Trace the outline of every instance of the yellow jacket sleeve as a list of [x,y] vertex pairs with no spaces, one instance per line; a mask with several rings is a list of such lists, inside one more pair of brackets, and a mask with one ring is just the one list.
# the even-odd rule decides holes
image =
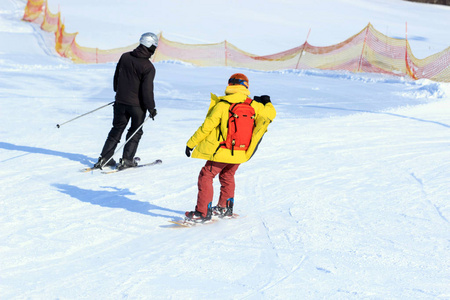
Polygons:
[[265,105],[261,104],[262,103],[257,103],[257,108],[255,108],[255,112],[256,110],[258,115],[255,121],[255,129],[254,127],[251,143],[248,148],[246,152],[246,160],[249,160],[253,156],[257,149],[264,135],[267,131],[267,129],[270,124],[276,116],[276,111],[274,107],[271,102],[270,102]]
[[211,135],[213,131],[218,128],[221,120],[222,114],[220,106],[216,105],[210,108],[208,113],[203,123],[192,136],[187,143],[188,148],[193,148],[197,146],[201,142]]

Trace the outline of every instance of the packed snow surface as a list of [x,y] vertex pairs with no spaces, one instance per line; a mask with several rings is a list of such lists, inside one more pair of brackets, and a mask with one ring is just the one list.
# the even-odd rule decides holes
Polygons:
[[[137,155],[145,162],[162,159],[161,165],[106,175],[99,172],[78,172],[96,162],[111,125],[112,105],[56,128],[59,124],[113,101],[112,80],[115,64],[78,65],[57,56],[52,48],[52,34],[43,32],[35,25],[20,21],[26,1],[8,0],[0,3],[0,299],[450,299],[450,162],[450,84],[373,74],[294,70],[267,72],[219,67],[199,68],[177,62],[156,63],[155,94],[158,116],[146,122]],[[270,54],[300,45],[311,27],[310,44],[328,45],[342,41],[372,22],[378,30],[395,37],[403,37],[406,21],[413,38],[413,52],[424,58],[450,46],[448,7],[419,4],[398,0],[320,1],[320,6],[309,1],[143,1],[90,1],[48,0],[52,12],[61,11],[68,32],[79,31],[77,41],[81,46],[108,48],[127,46],[136,42],[143,31],[162,31],[172,40],[197,43],[229,40],[241,49],[258,54]],[[253,158],[239,168],[236,177],[235,211],[241,218],[188,229],[175,229],[168,221],[182,217],[185,211],[195,209],[198,173],[205,162],[184,156],[185,143],[201,124],[209,104],[210,91],[221,96],[231,73],[242,72],[249,76],[252,95],[270,94],[278,114]],[[215,182],[217,202],[219,185]]]

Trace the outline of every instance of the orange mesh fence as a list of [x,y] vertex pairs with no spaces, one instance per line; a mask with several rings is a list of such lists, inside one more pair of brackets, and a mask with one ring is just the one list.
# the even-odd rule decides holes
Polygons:
[[224,48],[225,42],[216,44],[197,44],[191,45],[170,41],[166,39],[160,34],[159,36],[158,47],[153,58],[154,61],[178,60],[194,64],[200,66],[224,66],[226,59]]
[[60,11],[56,14],[51,13],[48,8],[47,3],[45,0],[45,9],[43,12],[43,20],[41,24],[41,29],[48,32],[56,32],[60,26]]
[[[343,70],[353,72],[364,72],[379,73],[400,76],[408,76],[414,79],[424,78],[444,82],[450,82],[450,47],[440,52],[423,59],[414,57],[407,39],[391,38],[378,31],[369,23],[363,30],[344,41],[334,45],[323,47],[318,47],[311,45],[306,41],[303,45],[272,55],[260,56],[245,52],[226,41],[213,44],[185,44],[168,40],[160,34],[158,47],[152,59],[154,62],[172,60],[182,61],[198,66],[227,66],[267,71],[289,69],[306,69]],[[82,47],[76,43],[76,33],[66,33],[59,12],[55,15],[49,11],[46,0],[28,0],[25,10],[23,20],[39,24],[43,30],[55,33],[55,49],[60,56],[69,58],[76,63],[96,63],[117,62],[122,53],[134,49],[138,44],[107,50],[95,48]]]
[[41,22],[43,21],[38,19],[41,18],[43,6],[44,4],[44,0],[28,0],[27,4],[25,8],[24,13],[23,20],[30,22]]
[[430,56],[424,59],[418,59],[414,57],[408,45],[408,57],[410,61],[411,69],[412,74],[415,79],[419,79],[423,78],[430,79],[435,81],[450,82],[450,47],[440,52]]

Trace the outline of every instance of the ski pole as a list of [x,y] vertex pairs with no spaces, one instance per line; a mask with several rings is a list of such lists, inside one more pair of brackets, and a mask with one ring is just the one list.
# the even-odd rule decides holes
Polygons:
[[59,128],[63,125],[70,122],[82,117],[89,114],[94,112],[105,107],[110,105],[114,103],[114,101],[113,101],[109,103],[100,107],[89,112],[85,113],[70,120],[60,124],[57,124],[56,127]]
[[126,140],[124,144],[120,146],[106,162],[102,165],[101,165],[100,169],[104,169],[103,168],[114,156],[120,149],[124,147],[143,126],[146,121],[152,117],[148,116],[144,121],[132,135]]

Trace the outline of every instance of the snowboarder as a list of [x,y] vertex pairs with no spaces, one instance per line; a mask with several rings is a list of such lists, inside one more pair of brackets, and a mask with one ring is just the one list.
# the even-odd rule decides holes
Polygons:
[[[203,123],[187,142],[185,153],[187,157],[191,157],[208,160],[201,170],[198,179],[198,187],[197,204],[194,211],[185,212],[186,221],[203,222],[210,220],[213,214],[219,217],[232,216],[233,210],[235,187],[235,173],[240,165],[250,159],[254,153],[269,125],[276,116],[276,111],[270,100],[269,96],[265,95],[260,97],[255,96],[253,100],[249,98],[249,80],[244,74],[236,73],[229,78],[227,87],[225,91],[225,96],[218,97],[211,93],[211,103],[206,118]],[[228,142],[231,130],[236,134],[248,130],[241,127],[237,128],[233,125],[228,129],[230,120],[238,123],[238,118],[243,119],[250,116],[253,120],[251,124],[250,143],[243,142],[239,145],[234,141],[240,137],[233,138],[232,147]],[[217,205],[212,208],[213,192],[213,180],[218,173],[221,186],[219,199]],[[248,113],[244,116],[238,117],[238,113],[232,113],[233,107],[239,104],[245,109],[246,103]]]
[[106,164],[108,167],[117,165],[112,156],[131,117],[131,125],[126,136],[126,140],[133,136],[124,147],[123,154],[118,166],[119,169],[136,166],[137,164],[134,159],[140,139],[143,133],[141,126],[144,122],[147,110],[153,120],[157,113],[155,106],[153,87],[155,74],[155,67],[149,59],[154,53],[158,45],[158,37],[149,31],[141,36],[139,46],[132,51],[122,54],[117,65],[115,70],[113,86],[116,93],[115,98],[114,109],[113,126],[109,133],[98,160],[93,168],[101,168]]

